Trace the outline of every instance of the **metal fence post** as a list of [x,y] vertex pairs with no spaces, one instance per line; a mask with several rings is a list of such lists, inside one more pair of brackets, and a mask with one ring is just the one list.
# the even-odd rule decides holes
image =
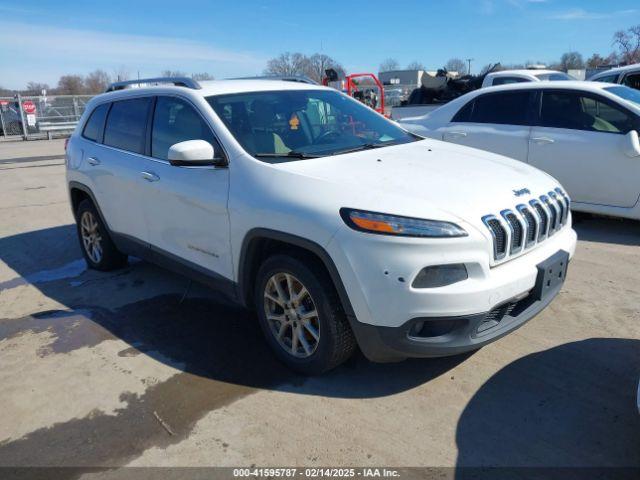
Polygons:
[[17,94],[19,111],[22,125],[23,135],[23,139],[26,140],[28,139],[27,125],[22,103],[22,98],[20,94]]
[[78,105],[77,98],[75,95],[73,98],[73,109],[75,120],[76,121],[80,120],[79,119],[78,110]]
[[2,107],[0,107],[0,122],[2,129],[3,135],[6,139],[7,135],[6,126],[5,124],[3,112]]

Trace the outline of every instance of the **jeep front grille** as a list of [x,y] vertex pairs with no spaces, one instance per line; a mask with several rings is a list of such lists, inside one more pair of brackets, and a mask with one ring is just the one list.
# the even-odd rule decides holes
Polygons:
[[514,210],[508,209],[501,211],[499,216],[490,214],[483,217],[482,221],[489,231],[492,238],[494,260],[501,260],[519,253],[543,241],[558,231],[567,223],[570,207],[570,199],[561,189],[557,189],[530,201],[528,205],[518,204]]

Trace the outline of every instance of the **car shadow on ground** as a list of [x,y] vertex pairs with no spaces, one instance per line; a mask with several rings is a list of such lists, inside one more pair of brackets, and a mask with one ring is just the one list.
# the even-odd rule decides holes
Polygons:
[[[368,362],[359,352],[343,366],[321,377],[310,379],[294,374],[275,360],[263,338],[254,314],[225,300],[212,291],[205,296],[183,296],[187,280],[144,262],[137,262],[116,273],[85,272],[78,276],[78,265],[83,268],[73,224],[15,235],[0,239],[0,259],[21,276],[0,283],[0,289],[13,288],[22,283],[32,283],[46,296],[66,306],[69,310],[47,311],[8,321],[0,321],[0,338],[10,338],[25,330],[53,332],[53,342],[39,354],[61,353],[96,344],[111,338],[121,339],[132,347],[119,353],[123,356],[145,354],[185,372],[199,377],[252,388],[271,389],[307,394],[351,398],[381,397],[410,389],[443,374],[465,360],[469,355],[438,359],[417,359],[395,364],[376,364]],[[141,282],[146,283],[142,299],[114,307],[87,303],[82,288],[108,290],[107,283],[118,283],[123,288],[134,288]],[[174,292],[154,292],[153,275],[171,277],[176,287]],[[81,284],[80,288],[71,287],[75,283]],[[131,282],[126,277],[136,277]]]
[[579,239],[592,242],[609,243],[624,245],[635,246],[640,245],[640,222],[628,219],[601,217],[596,216],[579,212],[573,212],[573,226],[577,233]]
[[[458,422],[456,440],[459,452],[457,462],[461,478],[628,478],[622,471],[598,477],[595,471],[557,470],[562,467],[640,467],[640,418],[635,401],[640,371],[640,339],[593,338],[570,343],[525,356],[504,367],[484,384],[468,403]],[[546,467],[550,470],[513,469],[514,466],[529,467]],[[496,470],[478,470],[478,467],[503,467]]]

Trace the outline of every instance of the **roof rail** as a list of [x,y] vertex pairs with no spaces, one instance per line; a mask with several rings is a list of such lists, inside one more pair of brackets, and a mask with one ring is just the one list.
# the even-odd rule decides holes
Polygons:
[[229,79],[231,80],[268,80],[285,81],[303,83],[311,84],[316,85],[320,85],[316,81],[304,75],[265,75],[261,76],[239,77]]
[[125,89],[132,85],[151,84],[171,84],[178,86],[194,89],[200,89],[202,88],[196,80],[188,77],[160,77],[156,78],[150,78],[115,82],[110,84],[106,91],[108,92]]

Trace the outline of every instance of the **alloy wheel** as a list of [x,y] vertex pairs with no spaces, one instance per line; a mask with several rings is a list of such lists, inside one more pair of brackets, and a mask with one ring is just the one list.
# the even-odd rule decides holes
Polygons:
[[99,264],[102,259],[103,255],[102,238],[99,231],[98,223],[94,215],[88,211],[82,213],[80,224],[81,235],[84,249],[87,255],[92,262]]
[[280,272],[270,277],[266,284],[264,292],[264,311],[271,332],[281,347],[289,354],[299,358],[306,358],[312,355],[317,349],[320,338],[320,324],[319,315],[315,303],[308,290],[300,280],[290,273]]

